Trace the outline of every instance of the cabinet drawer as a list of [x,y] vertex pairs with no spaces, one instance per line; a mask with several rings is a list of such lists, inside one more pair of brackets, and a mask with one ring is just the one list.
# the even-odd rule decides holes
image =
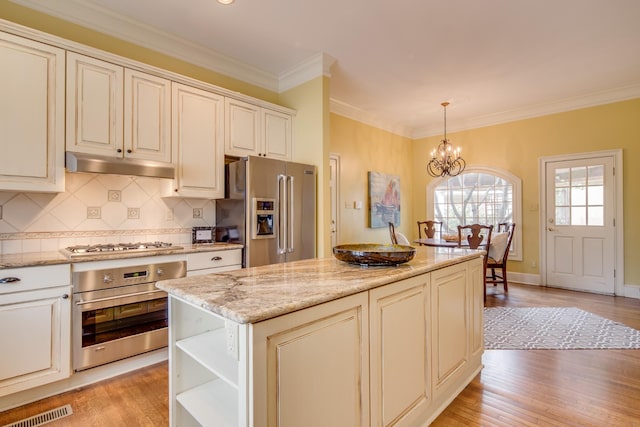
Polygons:
[[242,249],[234,249],[232,250],[225,250],[187,254],[187,270],[189,271],[206,269],[236,265],[242,265]]
[[[0,279],[6,280],[6,283],[0,283],[0,294],[3,294],[55,287],[70,285],[71,279],[70,264],[59,264],[61,265],[40,266],[4,269],[0,269]],[[11,281],[14,277],[18,281]]]

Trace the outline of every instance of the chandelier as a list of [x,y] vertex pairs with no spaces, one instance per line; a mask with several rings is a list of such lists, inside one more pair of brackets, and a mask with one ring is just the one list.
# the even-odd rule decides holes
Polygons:
[[446,131],[446,108],[449,104],[449,102],[444,102],[441,104],[444,108],[444,137],[439,145],[431,153],[431,159],[427,166],[428,173],[433,177],[455,176],[459,174],[465,169],[466,163],[460,156],[461,149],[459,147],[454,149],[452,145],[447,138]]

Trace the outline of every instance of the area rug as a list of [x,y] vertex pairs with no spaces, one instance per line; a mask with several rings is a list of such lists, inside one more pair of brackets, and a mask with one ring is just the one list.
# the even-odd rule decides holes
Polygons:
[[484,309],[484,322],[485,350],[495,349],[640,349],[640,331],[580,309],[573,307],[542,307],[520,308],[491,307]]

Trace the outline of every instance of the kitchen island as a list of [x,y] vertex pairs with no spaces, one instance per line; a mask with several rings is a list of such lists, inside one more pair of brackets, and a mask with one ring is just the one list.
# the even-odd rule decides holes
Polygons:
[[203,276],[158,282],[157,286],[170,294],[170,407],[171,425],[253,426],[374,425],[428,425],[480,371],[483,348],[483,310],[482,251],[420,247],[410,262],[394,267],[361,267],[326,258],[271,265]]

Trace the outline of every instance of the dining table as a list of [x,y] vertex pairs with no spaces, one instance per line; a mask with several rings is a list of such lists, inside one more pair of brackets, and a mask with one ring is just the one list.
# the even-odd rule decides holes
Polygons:
[[[463,241],[463,243],[459,245],[457,240],[447,240],[439,238],[420,238],[412,241],[420,245],[435,247],[446,248],[459,248],[457,247],[465,248],[469,248],[469,245],[467,241]],[[487,244],[481,243],[477,249],[484,249]]]
[[[458,241],[454,241],[437,238],[421,238],[414,240],[414,244],[415,243],[426,246],[439,247],[443,247],[452,248],[459,247]],[[464,242],[460,247],[468,246],[468,243]]]

